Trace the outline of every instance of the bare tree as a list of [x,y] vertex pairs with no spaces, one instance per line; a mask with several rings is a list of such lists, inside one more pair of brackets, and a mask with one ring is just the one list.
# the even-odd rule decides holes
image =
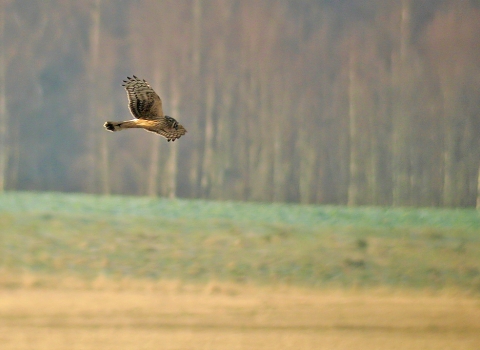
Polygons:
[[212,178],[214,175],[214,164],[213,160],[214,152],[214,132],[215,134],[213,117],[215,101],[215,88],[214,75],[210,73],[210,76],[206,78],[207,81],[206,86],[207,90],[206,97],[205,122],[204,151],[202,166],[201,184],[202,197],[207,198],[210,196],[210,189]]
[[[147,195],[153,197],[158,196],[159,192],[158,183],[159,185],[159,170],[160,165],[159,163],[160,159],[161,137],[152,137],[151,140],[151,148],[150,159],[148,167],[148,171],[147,178],[148,176],[147,187]],[[158,68],[154,68],[154,77],[153,86],[160,86],[163,81],[162,76],[162,71]],[[155,55],[158,59],[159,48],[155,47]]]
[[5,10],[6,4],[2,4],[0,7],[0,192],[5,191],[6,181],[6,177],[8,157],[9,152],[7,138],[8,116],[6,101],[6,83],[5,70],[6,60],[5,55],[6,51],[5,24],[6,17],[5,14]]
[[102,23],[102,0],[92,0],[90,10],[90,17],[91,23],[89,35],[89,51],[87,68],[88,86],[89,115],[88,116],[89,129],[87,141],[87,154],[88,162],[86,179],[87,183],[86,187],[87,191],[92,193],[99,192],[108,194],[110,190],[110,183],[108,167],[108,148],[105,134],[100,132],[104,131],[99,127],[100,119],[98,114],[100,109],[99,96],[100,94],[98,81],[101,73],[100,64],[101,31]]
[[[469,1],[428,1],[421,5],[411,0],[358,2],[304,1],[295,5],[279,1],[179,0],[109,3],[99,0],[72,2],[49,0],[25,8],[16,0],[0,6],[0,191],[18,185],[22,189],[72,190],[99,193],[121,193],[263,201],[298,201],[305,203],[474,206],[479,197],[478,80],[480,11]],[[111,114],[125,110],[125,100],[111,82],[127,73],[141,75],[151,82],[164,100],[166,112],[181,121],[189,132],[180,142],[166,144],[152,134],[124,133],[113,136],[103,131],[100,124]],[[34,125],[27,119],[37,115],[43,122]],[[158,13],[170,14],[158,21]],[[50,135],[45,141],[36,134]],[[28,104],[23,103],[26,93],[30,99]],[[119,146],[110,153],[110,144]]]
[[[202,0],[193,0],[192,9],[192,31],[191,66],[192,80],[201,81],[202,77],[201,73],[202,61],[202,33],[203,31],[202,24],[204,20],[204,6]],[[201,137],[203,131],[201,127],[204,113],[201,103],[198,103],[197,113],[195,122],[191,125],[190,129],[192,134],[197,135],[191,156],[191,163],[189,179],[191,190],[191,195],[196,198],[199,195],[200,187],[202,155],[200,154],[202,148]],[[200,97],[200,102],[203,97],[201,86],[196,86],[194,90],[197,96]]]
[[[174,142],[173,144],[169,146],[168,158],[166,166],[167,173],[166,180],[167,189],[166,193],[169,199],[176,198],[177,194],[177,187],[178,165],[178,142]],[[174,77],[171,82],[170,86],[171,90],[171,101],[172,115],[179,115],[180,94],[178,82],[177,77]]]
[[349,49],[348,70],[348,97],[349,135],[349,146],[350,150],[349,159],[349,172],[348,195],[347,205],[352,206],[357,205],[359,200],[359,174],[362,160],[360,158],[360,142],[359,138],[360,126],[358,122],[358,113],[357,109],[358,97],[358,92],[357,71],[356,73],[357,66],[356,49],[352,44]]
[[410,102],[407,98],[407,82],[409,69],[408,64],[409,55],[408,46],[410,35],[410,0],[402,0],[401,5],[399,22],[399,28],[398,49],[392,51],[392,85],[395,92],[392,96],[392,151],[393,173],[393,205],[407,205],[410,196],[409,173],[409,149],[410,143],[408,142],[410,123],[410,118],[408,109],[406,108]]

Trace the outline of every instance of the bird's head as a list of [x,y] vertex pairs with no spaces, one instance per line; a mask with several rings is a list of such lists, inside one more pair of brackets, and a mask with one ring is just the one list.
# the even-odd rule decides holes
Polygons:
[[169,121],[171,122],[173,128],[177,130],[178,130],[178,123],[175,119],[171,117],[166,115],[165,118]]

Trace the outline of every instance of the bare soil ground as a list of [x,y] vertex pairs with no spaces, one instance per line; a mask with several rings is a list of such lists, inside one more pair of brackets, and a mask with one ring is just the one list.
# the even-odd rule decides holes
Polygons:
[[279,349],[480,349],[480,299],[464,295],[368,291],[347,292],[343,291],[317,291],[288,288],[268,288],[215,284],[204,286],[190,287],[172,282],[161,286],[124,287],[108,288],[103,285],[86,288],[24,288],[0,290],[0,346],[1,350],[110,349]]

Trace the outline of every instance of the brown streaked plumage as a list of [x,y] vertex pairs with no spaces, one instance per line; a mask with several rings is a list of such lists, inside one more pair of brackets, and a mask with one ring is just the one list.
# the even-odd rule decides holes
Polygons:
[[162,107],[162,102],[160,98],[145,80],[141,80],[134,75],[133,78],[127,77],[122,86],[124,86],[129,100],[129,108],[131,113],[135,119],[119,122],[107,121],[103,126],[110,131],[118,131],[130,128],[142,128],[148,131],[156,133],[161,135],[169,141],[174,141],[179,138],[187,132],[185,128],[177,122],[174,118],[164,115]]

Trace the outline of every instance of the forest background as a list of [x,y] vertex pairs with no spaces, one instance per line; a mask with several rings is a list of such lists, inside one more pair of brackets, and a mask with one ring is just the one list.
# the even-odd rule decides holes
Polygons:
[[[4,0],[0,5],[0,190],[81,192],[270,202],[274,201],[322,204],[473,207],[479,205],[480,121],[480,1],[462,0],[262,0],[179,0],[151,1],[123,0],[43,1]],[[102,128],[104,121],[129,119],[126,97],[120,82],[133,74],[148,80],[163,99],[165,112],[187,127],[188,134],[172,144],[153,134],[137,130],[112,134]]]

